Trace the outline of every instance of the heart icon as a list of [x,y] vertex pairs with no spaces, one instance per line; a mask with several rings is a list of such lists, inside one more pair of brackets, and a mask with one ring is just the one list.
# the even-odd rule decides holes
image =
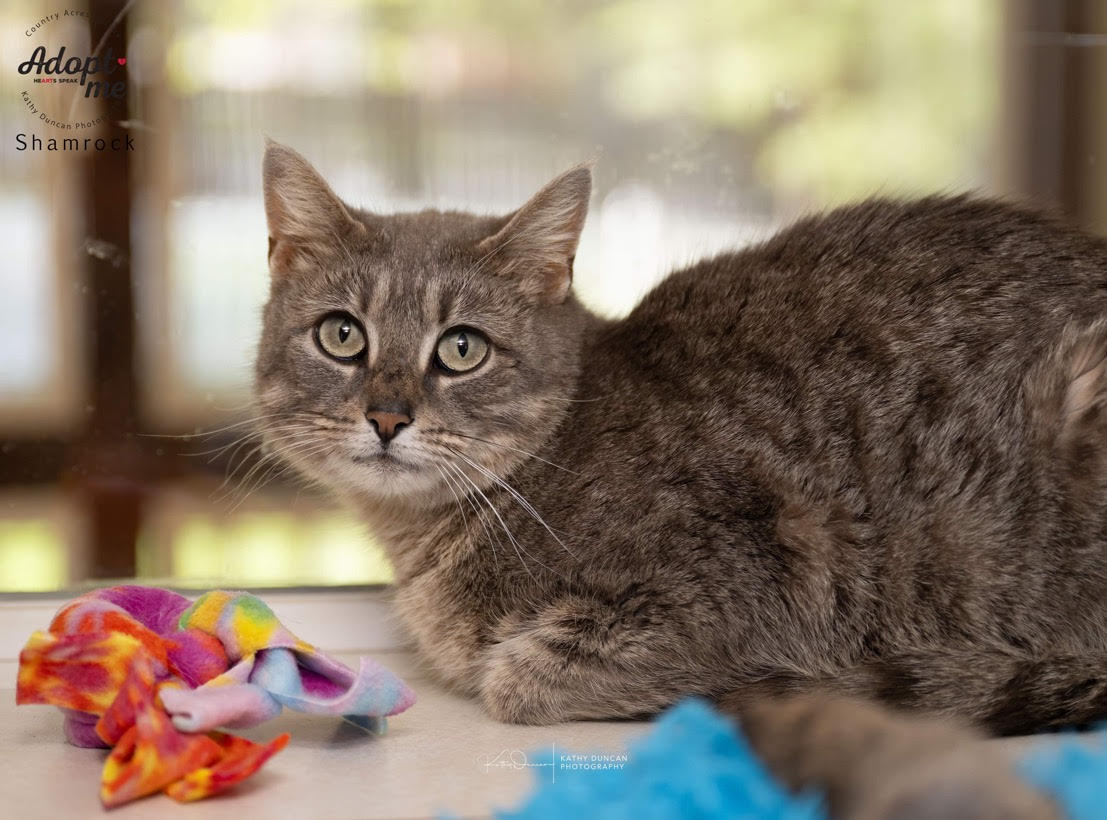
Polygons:
[[121,57],[117,59],[117,62],[121,65],[125,65],[127,61],[125,57]]

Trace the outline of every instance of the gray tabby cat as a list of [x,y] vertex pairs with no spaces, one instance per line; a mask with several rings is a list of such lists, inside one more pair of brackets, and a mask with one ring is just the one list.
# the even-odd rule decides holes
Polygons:
[[[867,202],[799,222],[764,244],[698,263],[667,278],[622,321],[603,321],[584,308],[571,291],[573,259],[592,189],[589,169],[572,168],[507,218],[434,211],[383,216],[346,206],[301,156],[271,142],[263,162],[272,283],[256,371],[257,395],[269,445],[278,455],[361,510],[396,566],[397,606],[419,648],[440,678],[505,721],[534,723],[647,715],[694,692],[742,717],[761,752],[787,781],[824,785],[836,812],[856,816],[954,816],[953,808],[1052,817],[1054,808],[983,751],[969,767],[948,762],[975,726],[1005,735],[1089,722],[1107,713],[1107,244],[1031,211],[966,197]],[[948,788],[934,790],[921,775],[896,788],[887,768],[915,756]],[[923,722],[901,711],[923,711],[958,723]]]

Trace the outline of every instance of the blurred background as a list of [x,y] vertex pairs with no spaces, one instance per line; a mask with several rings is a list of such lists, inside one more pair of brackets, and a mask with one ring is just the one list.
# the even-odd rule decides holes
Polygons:
[[576,264],[576,287],[587,304],[608,315],[624,315],[663,274],[704,254],[757,241],[800,214],[872,194],[902,195],[971,189],[1018,197],[1060,209],[1091,230],[1107,231],[1107,157],[1097,153],[1107,134],[1107,4],[1093,2],[777,0],[110,0],[64,4],[83,11],[83,40],[126,56],[127,98],[104,104],[101,136],[131,135],[135,151],[18,152],[16,134],[58,136],[37,123],[19,95],[28,82],[13,68],[28,56],[28,26],[61,7],[52,2],[8,0],[0,7],[0,170],[0,592],[55,590],[127,576],[184,587],[373,584],[389,581],[388,564],[357,522],[259,456],[249,435],[251,365],[267,283],[266,234],[259,179],[264,134],[297,148],[354,204],[382,211],[430,206],[506,213],[564,167],[596,159],[596,193]]

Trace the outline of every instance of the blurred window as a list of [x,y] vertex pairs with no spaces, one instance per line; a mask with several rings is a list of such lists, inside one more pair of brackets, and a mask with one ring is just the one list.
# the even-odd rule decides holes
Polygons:
[[[119,433],[87,400],[95,342],[81,312],[91,294],[106,311],[116,302],[81,274],[100,237],[80,232],[91,193],[74,182],[99,160],[16,153],[9,137],[0,148],[0,217],[5,239],[0,259],[0,428],[10,520],[0,515],[0,589],[63,584],[119,572],[198,586],[385,582],[392,576],[380,553],[356,522],[264,460],[248,436],[251,367],[268,285],[260,170],[264,134],[296,147],[355,205],[383,212],[429,206],[506,213],[556,174],[579,161],[596,161],[596,193],[576,264],[576,287],[585,302],[606,315],[624,315],[666,272],[708,254],[758,240],[802,213],[873,193],[897,195],[972,188],[999,191],[1008,136],[999,130],[1006,4],[991,0],[890,3],[874,0],[542,1],[178,0],[172,3],[107,0],[98,7],[123,9],[131,109],[125,125],[141,147],[130,158],[130,269],[136,335],[131,352],[136,405]],[[22,23],[54,8],[20,0],[0,8],[5,66],[23,59]],[[12,71],[0,72],[0,113],[6,134],[34,130]],[[48,500],[20,508],[26,492]]]

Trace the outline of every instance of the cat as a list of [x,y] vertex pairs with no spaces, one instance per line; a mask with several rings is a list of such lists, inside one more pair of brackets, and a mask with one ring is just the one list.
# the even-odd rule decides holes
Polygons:
[[[581,165],[557,177],[514,213],[499,217],[432,211],[383,216],[347,206],[299,153],[269,142],[263,165],[271,279],[256,367],[256,395],[266,446],[305,476],[357,508],[395,566],[397,609],[435,675],[503,721],[533,723],[649,716],[687,695],[703,695],[746,721],[759,749],[789,783],[822,782],[842,816],[866,816],[841,766],[845,733],[801,772],[795,745],[838,713],[929,754],[935,747],[912,739],[937,731],[942,755],[977,732],[1013,734],[1086,723],[1107,713],[1107,243],[1026,208],[965,195],[862,202],[801,220],[763,243],[696,263],[662,281],[622,320],[601,319],[584,307],[571,290],[574,257],[591,195],[591,170]],[[1053,809],[1000,765],[944,768],[977,784],[951,793],[1007,806],[998,816],[1052,816]],[[850,746],[863,755],[871,733]]]

